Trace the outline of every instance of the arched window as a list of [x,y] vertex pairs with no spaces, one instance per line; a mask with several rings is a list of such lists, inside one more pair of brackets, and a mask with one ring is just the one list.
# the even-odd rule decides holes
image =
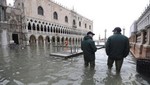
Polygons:
[[68,18],[69,17],[65,16],[65,22],[68,23]]
[[44,15],[44,11],[42,7],[40,5],[38,8],[38,14],[40,15]]
[[87,28],[87,24],[85,24],[85,28]]
[[28,23],[28,30],[31,30],[31,25],[32,24]]
[[51,26],[51,32],[53,32],[53,28]]
[[35,24],[33,24],[33,30],[37,30],[35,28]]
[[43,25],[41,25],[41,31],[43,31]]
[[50,32],[50,29],[48,25],[48,32]]
[[79,25],[81,28],[81,21],[79,21]]
[[58,28],[56,28],[56,33],[58,33]]
[[76,23],[74,19],[73,21],[73,25],[76,25]]
[[58,16],[57,12],[54,12],[53,14],[53,18],[57,20],[58,20]]
[[39,26],[37,23],[37,31],[40,31]]
[[53,31],[55,34],[55,27],[53,27]]
[[44,26],[44,32],[46,32],[46,26]]
[[91,25],[89,25],[89,29],[91,29]]

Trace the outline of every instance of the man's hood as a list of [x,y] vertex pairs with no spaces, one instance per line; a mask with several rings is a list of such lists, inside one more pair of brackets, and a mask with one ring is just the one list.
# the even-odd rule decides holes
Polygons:
[[93,38],[89,36],[85,36],[84,39],[85,40],[91,39]]

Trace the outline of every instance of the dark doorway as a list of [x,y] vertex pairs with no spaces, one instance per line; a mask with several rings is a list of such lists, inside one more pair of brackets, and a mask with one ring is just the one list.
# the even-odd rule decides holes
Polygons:
[[14,43],[19,44],[18,35],[19,34],[12,34],[12,38],[14,41]]

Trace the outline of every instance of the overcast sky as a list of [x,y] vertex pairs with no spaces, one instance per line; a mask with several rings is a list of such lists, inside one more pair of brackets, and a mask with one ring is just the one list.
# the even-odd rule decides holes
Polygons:
[[[53,0],[66,7],[69,9],[74,9],[79,14],[86,17],[87,18],[92,20],[93,22],[93,31],[96,35],[95,34],[94,39],[98,40],[99,34],[101,38],[104,38],[104,30],[107,29],[107,37],[108,37],[113,34],[112,31],[114,28],[118,26],[122,28],[125,28],[125,35],[129,37],[129,30],[132,23],[139,18],[142,13],[148,5],[149,4],[149,0]],[[11,3],[14,1],[12,0],[7,0],[7,3]]]

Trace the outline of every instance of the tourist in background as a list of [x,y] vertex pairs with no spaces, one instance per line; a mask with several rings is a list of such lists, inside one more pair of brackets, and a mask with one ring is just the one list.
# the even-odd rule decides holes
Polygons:
[[97,50],[95,43],[92,38],[94,37],[92,36],[96,35],[92,32],[90,30],[84,38],[82,42],[81,43],[81,48],[83,51],[84,59],[84,63],[85,67],[89,66],[90,63],[90,67],[93,68],[95,67],[95,53]]
[[116,72],[116,73],[120,73],[121,68],[123,63],[124,58],[128,55],[129,51],[129,41],[127,37],[121,34],[121,29],[120,27],[116,27],[113,31],[114,33],[113,35],[109,37],[106,43],[106,54],[108,55],[107,66],[108,64],[108,69],[111,69],[113,65],[113,64],[115,60]]

